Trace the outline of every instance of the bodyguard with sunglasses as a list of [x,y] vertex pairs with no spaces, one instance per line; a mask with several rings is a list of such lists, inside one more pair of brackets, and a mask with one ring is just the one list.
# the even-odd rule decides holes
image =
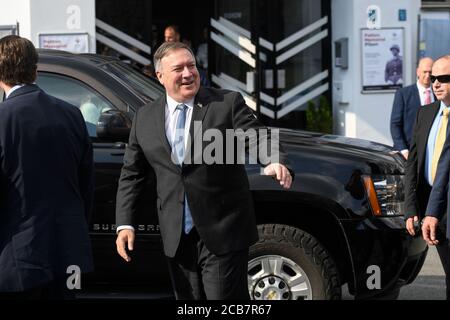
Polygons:
[[[446,139],[439,162],[435,179],[426,211],[426,215],[423,220],[422,229],[422,235],[429,245],[436,245],[446,274],[446,298],[450,301],[450,247],[449,243],[450,233],[450,224],[448,220],[448,211],[449,209],[448,202],[450,194],[448,186],[450,174],[450,139]],[[450,109],[450,55],[447,55],[437,60],[433,66],[431,78],[434,92],[439,102],[440,111],[445,111]]]
[[[436,80],[436,76],[450,74],[450,69],[447,73],[442,70],[445,66],[450,67],[449,60],[441,58],[433,64],[430,78],[436,98],[435,102],[423,106],[418,109],[412,135],[409,156],[406,165],[405,182],[406,186],[405,201],[406,208],[405,212],[406,228],[410,235],[414,236],[418,235],[420,220],[424,218],[430,195],[431,189],[434,183],[438,162],[446,135],[447,118],[444,112],[448,103],[443,102],[444,98],[442,93],[445,86],[449,93],[448,83],[441,83],[442,77]],[[437,246],[437,250],[445,270],[447,270],[447,266],[448,249],[444,240]]]

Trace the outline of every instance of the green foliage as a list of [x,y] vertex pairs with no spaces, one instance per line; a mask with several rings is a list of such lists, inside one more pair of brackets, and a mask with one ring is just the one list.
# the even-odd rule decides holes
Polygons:
[[308,107],[306,111],[306,129],[309,131],[319,132],[326,133],[332,133],[332,112],[330,104],[325,96],[320,96],[319,101],[319,106],[316,106],[313,101],[308,101]]

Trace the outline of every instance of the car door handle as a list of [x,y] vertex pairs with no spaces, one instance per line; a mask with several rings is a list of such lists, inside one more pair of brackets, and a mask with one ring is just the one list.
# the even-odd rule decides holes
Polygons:
[[117,142],[113,144],[113,149],[120,149],[120,152],[119,150],[116,152],[111,152],[111,155],[114,156],[124,156],[125,152],[124,150],[125,150],[127,144],[123,142]]
[[127,144],[123,142],[115,142],[113,148],[116,149],[124,149],[126,148]]

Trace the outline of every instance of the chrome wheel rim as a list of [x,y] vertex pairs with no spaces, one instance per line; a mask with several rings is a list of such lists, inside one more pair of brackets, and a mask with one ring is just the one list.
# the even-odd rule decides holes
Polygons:
[[256,300],[312,300],[312,290],[309,278],[301,267],[290,259],[277,255],[264,255],[251,260],[248,265],[248,287],[251,299]]

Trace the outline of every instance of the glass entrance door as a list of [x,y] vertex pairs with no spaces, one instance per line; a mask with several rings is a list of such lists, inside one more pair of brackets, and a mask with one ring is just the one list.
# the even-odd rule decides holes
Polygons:
[[329,24],[330,1],[298,0],[248,0],[244,1],[216,0],[215,17],[211,19],[210,35],[212,51],[212,82],[220,87],[241,91],[250,107],[258,111],[267,124],[296,128],[305,128],[305,111],[308,105],[314,104],[318,105],[319,97],[322,102],[330,99],[329,87],[331,54]]
[[211,80],[215,85],[225,89],[236,90],[242,93],[247,103],[252,109],[256,110],[257,106],[257,98],[254,78],[257,70],[256,47],[253,40],[255,33],[252,34],[252,12],[253,0],[216,0],[215,5],[215,16],[210,19],[210,36],[212,51],[210,60],[213,64],[211,70]]

